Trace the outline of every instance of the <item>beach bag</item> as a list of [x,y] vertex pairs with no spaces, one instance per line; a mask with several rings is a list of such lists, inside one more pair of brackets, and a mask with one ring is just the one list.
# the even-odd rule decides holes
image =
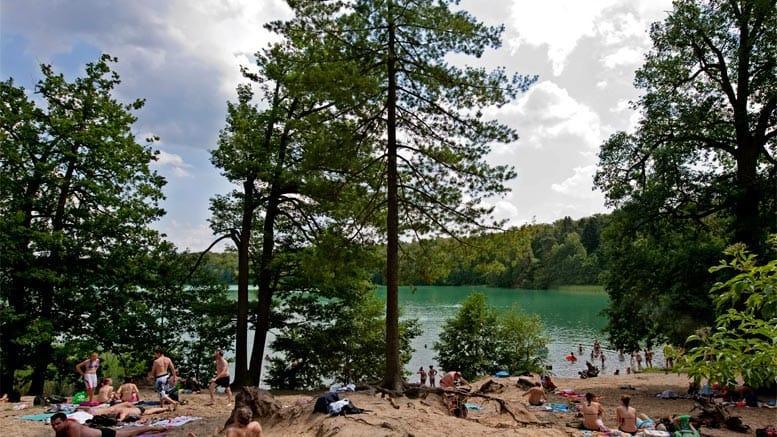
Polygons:
[[73,404],[81,404],[79,403],[84,402],[87,400],[86,393],[82,391],[74,394],[73,398],[71,402]]
[[339,401],[339,397],[337,393],[333,392],[329,392],[323,394],[318,397],[314,406],[314,412],[317,412],[327,414],[329,411],[328,407],[331,403]]

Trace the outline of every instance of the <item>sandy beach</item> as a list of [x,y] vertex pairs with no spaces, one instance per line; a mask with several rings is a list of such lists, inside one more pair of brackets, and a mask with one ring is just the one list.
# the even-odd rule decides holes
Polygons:
[[[443,406],[440,396],[431,393],[422,398],[412,399],[403,397],[395,399],[396,406],[378,394],[360,392],[341,394],[341,398],[346,397],[359,407],[370,411],[361,414],[331,417],[313,412],[313,405],[318,393],[285,393],[274,396],[284,407],[275,417],[261,420],[266,436],[432,436],[583,436],[582,432],[566,425],[577,420],[575,413],[546,411],[528,405],[523,389],[516,386],[516,378],[492,378],[505,386],[502,392],[488,394],[504,401],[516,418],[500,410],[498,401],[472,397],[467,402],[478,406],[479,410],[470,410],[466,420],[452,417]],[[598,395],[605,410],[605,425],[615,428],[615,410],[622,394],[629,394],[638,413],[644,413],[653,418],[690,412],[694,406],[693,401],[688,399],[665,400],[655,396],[667,389],[683,395],[688,388],[688,378],[684,375],[658,373],[643,373],[634,375],[604,376],[587,379],[559,378],[554,380],[560,389],[568,389],[580,393],[590,391]],[[216,405],[208,407],[209,397],[207,393],[182,395],[187,403],[178,407],[177,411],[149,417],[150,420],[180,416],[195,416],[201,419],[171,429],[166,435],[170,437],[184,437],[191,431],[199,436],[208,436],[219,430],[231,414],[233,406],[228,405],[223,394],[217,395]],[[11,437],[38,437],[55,435],[50,427],[42,421],[19,420],[20,416],[44,413],[45,407],[32,405],[32,398],[23,396],[23,402],[30,407],[22,410],[12,410],[17,404],[1,404],[0,409],[0,435]],[[728,411],[741,417],[751,428],[750,433],[740,434],[724,429],[702,428],[702,436],[754,435],[754,429],[777,424],[777,409],[740,407],[733,407]],[[548,394],[549,403],[567,404],[569,399],[556,394]],[[141,390],[145,399],[155,400],[154,392],[146,388]],[[475,389],[491,378],[473,383]]]

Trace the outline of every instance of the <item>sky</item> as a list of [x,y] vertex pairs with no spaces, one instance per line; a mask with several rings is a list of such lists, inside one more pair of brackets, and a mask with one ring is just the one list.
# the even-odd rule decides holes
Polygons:
[[[41,77],[39,64],[50,64],[70,80],[84,75],[84,66],[106,52],[118,58],[115,69],[123,79],[114,96],[126,103],[141,97],[147,101],[133,129],[139,141],[154,134],[161,138],[152,146],[161,152],[153,168],[166,178],[164,209],[168,214],[154,225],[182,250],[203,251],[214,239],[208,225],[210,197],[230,192],[233,187],[210,162],[210,151],[216,147],[219,130],[225,127],[226,102],[236,100],[235,86],[246,81],[240,74],[240,66],[254,66],[253,55],[275,38],[261,26],[271,20],[292,17],[284,0],[18,0],[0,0],[0,80],[12,79],[30,91]],[[510,72],[540,76],[536,83],[512,103],[486,113],[517,130],[521,138],[514,143],[495,146],[487,158],[491,163],[513,165],[518,173],[507,196],[492,201],[497,218],[508,219],[509,227],[532,223],[550,223],[566,216],[576,219],[607,212],[603,194],[592,189],[599,146],[614,132],[633,129],[640,118],[628,103],[640,97],[633,85],[634,73],[652,46],[647,32],[651,23],[663,20],[671,7],[671,0],[461,0],[460,6],[488,25],[505,25],[502,48],[487,52],[479,62],[491,67],[504,66]]]

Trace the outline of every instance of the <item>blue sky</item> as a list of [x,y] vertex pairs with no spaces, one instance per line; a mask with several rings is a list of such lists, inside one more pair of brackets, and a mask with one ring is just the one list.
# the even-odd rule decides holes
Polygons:
[[[253,65],[252,54],[266,46],[272,37],[261,26],[269,20],[290,17],[282,0],[136,0],[132,1],[92,0],[0,0],[0,79],[11,78],[29,90],[40,77],[39,64],[48,63],[71,79],[83,74],[83,66],[104,52],[120,58],[116,69],[123,80],[116,93],[119,100],[147,99],[134,128],[139,140],[153,134],[161,138],[154,146],[161,152],[156,168],[166,179],[166,217],[155,225],[181,249],[202,250],[214,239],[207,225],[209,198],[232,190],[229,184],[210,163],[209,150],[215,148],[219,130],[224,127],[226,102],[235,99],[235,86],[242,82],[239,65]],[[591,189],[599,145],[614,131],[632,129],[639,117],[627,105],[639,95],[632,85],[633,75],[651,45],[647,33],[650,23],[664,18],[671,7],[670,0],[545,0],[537,3],[524,0],[463,0],[460,5],[487,24],[505,24],[503,47],[484,56],[483,63],[523,74],[539,74],[540,80],[516,101],[489,114],[516,128],[521,138],[514,144],[496,147],[488,158],[491,162],[514,165],[519,176],[509,184],[513,191],[505,198],[493,200],[498,218],[508,218],[510,224],[548,223],[568,215],[575,219],[606,211],[602,194]]]

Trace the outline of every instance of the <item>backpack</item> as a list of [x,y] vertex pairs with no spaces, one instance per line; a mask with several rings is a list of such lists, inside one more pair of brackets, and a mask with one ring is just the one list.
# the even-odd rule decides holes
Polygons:
[[317,400],[314,407],[314,412],[317,412],[326,414],[329,412],[328,407],[330,403],[336,402],[340,399],[336,392],[328,392],[319,396]]

